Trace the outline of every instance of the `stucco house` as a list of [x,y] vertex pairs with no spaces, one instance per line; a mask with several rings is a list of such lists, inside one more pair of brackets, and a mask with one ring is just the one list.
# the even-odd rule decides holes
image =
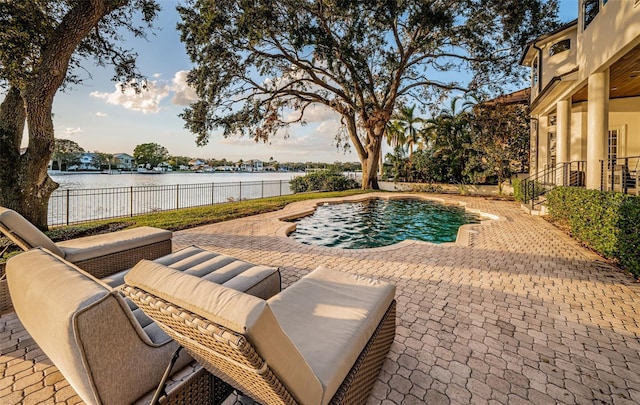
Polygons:
[[135,167],[135,162],[134,157],[128,154],[124,153],[117,153],[113,155],[116,169],[131,170]]
[[530,175],[552,174],[558,181],[568,173],[586,188],[637,192],[639,186],[638,175],[640,171],[640,0],[578,0],[578,19],[536,39],[526,46],[520,64],[531,68],[531,154]]

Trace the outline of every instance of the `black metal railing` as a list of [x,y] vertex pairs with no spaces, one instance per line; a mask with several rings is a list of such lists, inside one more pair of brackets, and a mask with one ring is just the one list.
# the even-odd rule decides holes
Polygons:
[[545,167],[545,169],[537,173],[522,180],[520,185],[524,204],[529,204],[532,209],[537,205],[541,204],[545,201],[541,197],[554,188],[561,186],[566,186],[585,187],[586,161],[572,161],[559,163]]
[[601,190],[621,192],[627,194],[631,194],[640,195],[640,156],[632,156],[606,160],[608,161],[600,161],[601,173]]
[[49,200],[48,217],[49,226],[68,225],[97,220],[128,217],[141,214],[216,204],[220,203],[286,195],[292,193],[289,179],[279,181],[230,182],[222,183],[183,184],[156,186],[138,186],[96,189],[59,189],[54,192]]

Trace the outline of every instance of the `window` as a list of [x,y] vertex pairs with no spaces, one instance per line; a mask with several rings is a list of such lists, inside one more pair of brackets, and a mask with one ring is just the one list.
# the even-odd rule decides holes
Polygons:
[[607,157],[608,155],[609,169],[614,168],[617,163],[618,153],[619,155],[618,132],[620,132],[616,129],[612,129],[614,130],[609,130],[608,143],[608,151]]
[[560,41],[559,41],[550,46],[549,51],[549,56],[552,56],[566,51],[570,49],[570,39],[565,39]]
[[583,13],[584,11],[583,18],[584,18],[583,29],[586,29],[589,25],[596,17],[600,10],[600,0],[584,0],[583,7]]
[[535,57],[532,63],[532,88],[537,86],[538,84],[539,69],[538,68],[538,60],[537,56]]

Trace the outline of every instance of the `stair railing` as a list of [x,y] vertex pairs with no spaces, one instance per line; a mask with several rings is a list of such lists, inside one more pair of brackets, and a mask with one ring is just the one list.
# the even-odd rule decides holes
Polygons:
[[585,187],[586,161],[573,161],[571,162],[563,162],[553,165],[549,165],[543,170],[522,180],[521,184],[521,188],[524,204],[530,204],[532,210],[544,201],[539,198],[551,190],[559,186],[566,186]]

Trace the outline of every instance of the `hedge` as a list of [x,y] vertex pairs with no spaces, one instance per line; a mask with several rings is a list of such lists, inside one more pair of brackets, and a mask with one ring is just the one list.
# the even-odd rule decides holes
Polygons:
[[637,277],[640,277],[640,197],[619,193],[570,187],[559,187],[547,193],[547,204],[551,217],[566,223],[570,228],[571,235],[607,258],[617,259],[619,263]]
[[323,171],[313,172],[303,176],[295,177],[290,183],[291,190],[295,193],[315,191],[340,191],[358,188],[359,184],[355,180],[347,178],[342,173],[326,170],[328,171]]

